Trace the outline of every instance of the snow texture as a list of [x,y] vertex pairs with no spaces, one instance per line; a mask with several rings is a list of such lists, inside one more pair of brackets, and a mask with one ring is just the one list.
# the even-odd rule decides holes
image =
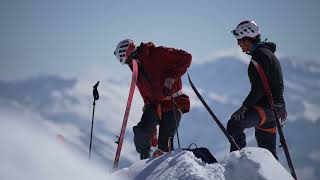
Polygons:
[[121,177],[126,179],[143,180],[141,179],[152,180],[156,179],[159,180],[177,179],[190,180],[235,180],[233,179],[242,180],[272,180],[276,179],[287,180],[293,180],[292,176],[286,170],[272,155],[269,151],[261,148],[245,148],[240,151],[236,151],[229,154],[221,163],[207,164],[194,156],[192,152],[179,150],[171,153],[173,154],[168,153],[160,157],[153,159],[153,158],[136,162],[131,166],[114,173],[117,177]]

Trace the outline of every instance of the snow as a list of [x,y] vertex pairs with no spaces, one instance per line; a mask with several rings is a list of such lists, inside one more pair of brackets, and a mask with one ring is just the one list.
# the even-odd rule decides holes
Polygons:
[[[195,180],[229,180],[233,179],[242,180],[267,180],[271,179],[292,180],[291,176],[272,155],[269,151],[259,148],[245,148],[240,151],[235,151],[226,156],[221,163],[211,164],[206,164],[194,156],[191,152],[179,150],[159,157],[136,162],[129,167],[120,170],[111,174],[108,172],[108,168],[103,167],[95,161],[88,161],[87,157],[79,153],[57,138],[58,134],[51,130],[53,125],[49,127],[47,123],[35,123],[45,121],[44,119],[39,121],[42,117],[35,116],[27,112],[22,114],[6,109],[0,109],[0,117],[2,121],[0,128],[0,142],[3,146],[0,150],[0,157],[1,161],[0,170],[0,180],[40,179],[53,180],[75,179],[79,180],[92,179],[96,180],[103,179],[110,179],[114,180],[119,179],[151,180],[155,179],[162,180],[172,179]],[[314,177],[314,169],[303,169],[304,174],[308,177]],[[64,139],[63,135],[60,136]]]
[[207,164],[194,156],[192,152],[178,150],[171,153],[173,154],[168,153],[158,158],[153,159],[153,158],[136,162],[132,166],[120,170],[114,173],[117,177],[121,177],[127,179],[144,179],[148,180],[159,179],[157,180],[166,179],[175,179],[198,180],[231,180],[235,179],[240,180],[267,180],[272,179],[291,180],[293,179],[283,166],[275,159],[269,151],[259,148],[248,147],[241,150],[230,153],[221,163]]
[[84,157],[80,154],[69,147],[68,144],[64,144],[62,135],[53,133],[47,125],[38,117],[28,113],[22,113],[5,109],[0,109],[0,117],[1,121],[0,132],[0,142],[1,146],[0,151],[0,180],[65,180],[69,179],[74,180],[86,180],[91,179],[98,180],[113,179],[113,180],[120,179],[111,175],[102,167],[93,161],[88,161],[87,156]]

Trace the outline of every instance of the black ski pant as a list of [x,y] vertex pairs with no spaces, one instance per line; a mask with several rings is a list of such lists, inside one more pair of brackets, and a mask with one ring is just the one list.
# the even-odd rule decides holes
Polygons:
[[[271,110],[269,109],[263,108],[264,111],[266,116],[267,122],[260,126],[259,125],[261,121],[261,117],[257,111],[256,110],[256,109],[251,108],[246,111],[244,115],[244,119],[240,120],[236,120],[235,118],[232,118],[228,121],[227,126],[227,132],[232,136],[239,147],[241,149],[246,146],[246,136],[244,132],[246,128],[256,127],[258,126],[262,128],[272,128],[276,127],[275,120]],[[255,128],[255,136],[258,146],[259,147],[267,149],[271,152],[276,159],[278,159],[276,151],[276,133],[267,132],[263,130]],[[232,151],[238,150],[235,147],[231,145],[230,149],[230,153]]]
[[152,134],[153,128],[159,125],[158,148],[163,151],[168,152],[168,141],[170,136],[171,138],[172,150],[173,148],[173,139],[175,134],[181,118],[181,112],[177,109],[168,112],[162,113],[161,121],[158,114],[157,115],[156,106],[152,104],[145,105],[145,109],[142,115],[141,120],[137,125],[133,127],[134,137],[134,141],[137,152],[141,154],[149,153],[151,146],[150,138]]

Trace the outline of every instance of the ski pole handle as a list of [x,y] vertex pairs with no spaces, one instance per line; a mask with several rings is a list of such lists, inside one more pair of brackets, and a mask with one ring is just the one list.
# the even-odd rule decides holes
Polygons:
[[99,80],[93,87],[93,93],[94,101],[99,99],[99,93],[97,89],[99,84]]

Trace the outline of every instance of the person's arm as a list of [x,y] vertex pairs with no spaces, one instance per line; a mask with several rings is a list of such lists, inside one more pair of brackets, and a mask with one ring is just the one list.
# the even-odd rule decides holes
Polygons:
[[253,107],[259,100],[259,99],[263,97],[264,93],[262,86],[261,80],[257,71],[255,70],[257,69],[251,69],[252,72],[248,72],[250,81],[251,83],[251,89],[249,93],[243,103],[243,107],[244,106],[247,108]]
[[[253,62],[250,62],[248,70],[248,74],[251,84],[251,89],[249,93],[243,103],[243,107],[244,106],[248,108],[253,107],[264,95],[265,94],[261,78],[258,71],[252,63]],[[259,56],[254,56],[253,59],[257,60],[262,68],[266,74],[269,74],[269,67],[267,64],[268,60],[269,62],[268,56],[262,53],[261,53],[257,55]]]
[[185,51],[180,49],[169,48],[161,47],[164,48],[163,52],[164,54],[162,60],[167,66],[167,69],[166,74],[168,78],[178,79],[179,78],[186,72],[191,63],[192,59],[192,55]]

